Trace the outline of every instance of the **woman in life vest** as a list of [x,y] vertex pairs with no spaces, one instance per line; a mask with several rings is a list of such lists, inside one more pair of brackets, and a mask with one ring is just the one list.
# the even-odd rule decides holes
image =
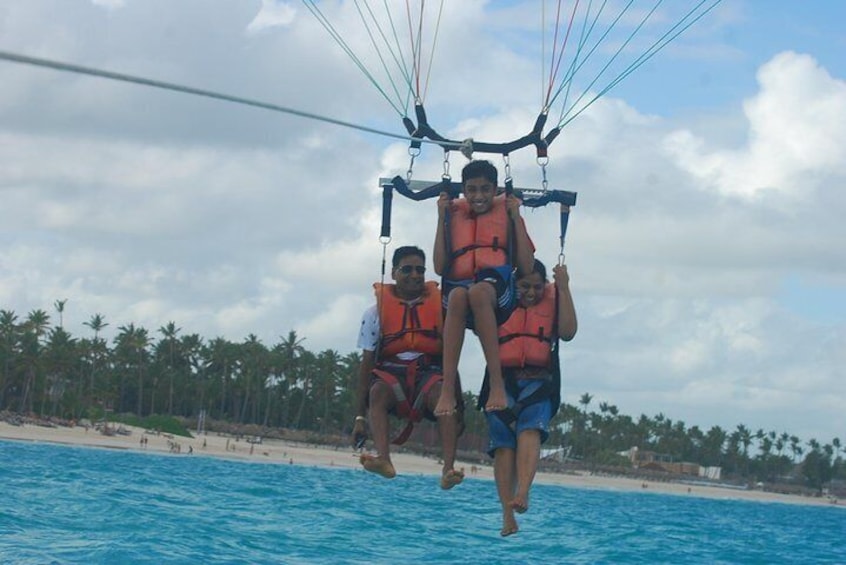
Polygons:
[[[549,422],[560,404],[560,377],[557,359],[557,340],[571,341],[577,332],[577,321],[573,301],[569,288],[569,276],[565,265],[557,265],[553,270],[555,284],[546,283],[546,267],[536,259],[530,275],[519,277],[516,283],[518,306],[509,318],[499,329],[499,351],[509,410],[487,414],[489,429],[489,454],[494,457],[494,475],[503,514],[502,537],[518,532],[515,513],[525,513],[529,506],[529,492],[537,469],[541,444],[547,439]],[[484,407],[485,386],[478,401]]]

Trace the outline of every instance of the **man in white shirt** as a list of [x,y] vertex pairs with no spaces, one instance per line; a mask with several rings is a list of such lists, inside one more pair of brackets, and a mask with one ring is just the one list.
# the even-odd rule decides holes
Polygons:
[[389,414],[406,419],[409,423],[394,443],[401,444],[406,440],[414,423],[424,417],[437,422],[443,450],[442,488],[449,489],[463,481],[463,469],[454,469],[456,446],[462,414],[460,410],[453,414],[435,417],[434,410],[441,391],[442,312],[441,295],[436,283],[425,281],[425,253],[417,247],[408,246],[397,248],[393,255],[391,276],[395,284],[375,285],[377,303],[364,311],[358,341],[362,354],[356,397],[356,416],[353,432],[353,442],[361,446],[366,438],[365,425],[368,420],[376,454],[362,454],[360,460],[365,469],[390,479],[397,475],[390,458],[389,439]]

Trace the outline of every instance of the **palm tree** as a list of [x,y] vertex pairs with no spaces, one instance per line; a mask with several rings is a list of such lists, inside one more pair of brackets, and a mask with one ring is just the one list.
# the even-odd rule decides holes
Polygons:
[[282,413],[283,426],[285,422],[290,423],[290,410],[291,392],[293,391],[297,378],[296,369],[300,356],[306,351],[302,344],[305,339],[298,338],[296,331],[290,330],[287,335],[278,346],[278,351],[281,358],[281,372],[284,379],[284,385],[287,392],[283,400]]
[[798,455],[799,456],[802,454],[803,450],[800,444],[800,440],[796,435],[791,435],[789,439],[790,443],[790,448],[793,455],[793,462],[795,463]]
[[301,355],[296,372],[297,384],[301,384],[297,391],[299,395],[299,403],[296,415],[292,423],[294,428],[298,429],[301,427],[305,406],[310,398],[312,383],[314,379],[314,368],[316,365],[316,357],[312,352],[306,351]]
[[361,363],[362,357],[360,351],[353,351],[344,356],[341,360],[341,368],[342,380],[339,401],[342,408],[342,412],[341,421],[342,425],[348,423],[352,423],[356,414],[356,393],[358,382],[359,367]]
[[737,424],[737,430],[738,436],[743,448],[742,454],[744,463],[744,475],[748,475],[748,466],[749,462],[748,453],[748,449],[752,442],[752,435],[750,430],[743,424]]
[[2,364],[0,367],[0,410],[7,408],[6,395],[7,388],[11,387],[19,343],[20,337],[20,329],[17,323],[17,316],[13,311],[7,310],[0,310],[0,360]]
[[587,409],[589,405],[593,398],[593,396],[588,393],[585,393],[581,395],[579,402],[583,407],[583,416],[582,425],[583,443],[582,447],[583,457],[587,457]]
[[251,423],[257,423],[259,411],[267,376],[269,375],[269,351],[254,334],[249,334],[246,340],[240,347],[241,354],[240,358],[242,373],[241,388],[243,392],[243,396],[239,413],[238,422],[243,423],[248,416]]
[[143,417],[143,396],[145,371],[149,354],[147,347],[151,344],[147,329],[136,327],[133,322],[128,325],[119,327],[119,334],[115,337],[116,347],[116,356],[123,369],[121,373],[121,384],[119,397],[122,406],[127,399],[124,394],[124,373],[134,371],[137,379],[136,402],[136,414]]
[[63,315],[64,309],[68,299],[61,300],[56,300],[54,303],[54,307],[59,315],[59,328],[63,328]]
[[41,367],[41,351],[42,347],[41,339],[49,325],[49,316],[45,311],[38,309],[30,312],[23,326],[23,351],[25,379],[20,405],[20,410],[24,412],[32,412],[35,389],[42,374]]
[[709,466],[721,466],[723,458],[723,450],[728,436],[727,432],[718,426],[712,426],[706,434],[703,442],[701,459],[704,465]]
[[89,377],[88,398],[88,404],[92,401],[94,394],[94,388],[95,376],[100,365],[100,361],[106,352],[106,346],[105,341],[100,338],[100,332],[109,325],[101,314],[95,313],[88,322],[83,322],[83,324],[91,329],[94,333],[91,351],[91,368]]
[[50,415],[55,415],[58,404],[63,399],[75,406],[65,406],[70,412],[75,413],[79,399],[67,391],[78,391],[78,387],[69,387],[77,377],[78,360],[77,342],[61,327],[51,328],[44,353],[44,366],[46,378],[45,386],[42,391],[40,413],[45,414],[45,406],[49,396],[51,403]]
[[[341,381],[340,371],[341,367],[341,357],[336,350],[327,349],[318,355],[315,379],[315,401],[322,409],[319,425],[319,432],[325,433],[330,422],[330,415]],[[334,423],[339,426],[340,421]]]
[[196,402],[191,403],[191,414],[199,410],[204,408],[207,385],[206,380],[207,376],[205,373],[206,364],[203,359],[203,346],[202,339],[198,334],[194,333],[183,337],[180,341],[179,346],[179,350],[182,354],[187,365],[187,370],[182,373],[187,378],[182,380],[181,388],[184,408],[188,407],[187,399],[184,398],[187,385],[195,385],[190,389],[199,389],[199,397],[195,398]]
[[177,328],[174,322],[170,321],[166,326],[160,327],[158,331],[165,337],[159,345],[165,345],[167,349],[167,370],[169,382],[168,395],[168,415],[172,417],[173,413],[174,377],[175,369],[174,362],[175,350],[178,345],[176,338],[177,334],[181,331],[181,328]]

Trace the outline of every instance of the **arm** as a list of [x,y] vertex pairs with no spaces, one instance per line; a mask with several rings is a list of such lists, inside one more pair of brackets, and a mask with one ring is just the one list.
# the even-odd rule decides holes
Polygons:
[[379,326],[378,321],[378,315],[375,305],[363,313],[357,345],[362,351],[362,358],[359,368],[354,400],[355,418],[352,433],[352,445],[357,445],[361,439],[366,438],[366,425],[367,402],[370,386],[370,376],[375,366],[376,355],[375,351],[378,345]]
[[565,341],[571,341],[577,332],[577,319],[573,301],[569,287],[569,276],[566,265],[556,265],[553,269],[553,275],[558,294],[558,334],[559,338]]
[[507,206],[509,217],[511,218],[514,232],[513,234],[515,246],[515,251],[514,264],[517,268],[519,277],[532,272],[534,264],[534,247],[526,229],[525,224],[520,214],[520,207],[522,203],[517,197],[510,195],[507,198]]
[[351,436],[351,443],[357,448],[362,447],[367,437],[366,426],[367,399],[369,392],[370,376],[375,364],[375,351],[362,350],[362,360],[360,364],[356,392],[356,415]]
[[446,214],[449,204],[449,197],[446,192],[442,192],[439,197],[437,204],[438,208],[438,220],[432,257],[433,257],[433,266],[435,273],[441,276],[445,274],[448,259],[445,244],[445,224]]

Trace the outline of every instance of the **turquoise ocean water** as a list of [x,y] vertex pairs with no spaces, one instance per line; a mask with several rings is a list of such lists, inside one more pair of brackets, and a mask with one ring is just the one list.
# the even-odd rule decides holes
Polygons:
[[499,537],[500,515],[493,482],[470,479],[449,493],[439,490],[436,477],[401,476],[390,482],[360,471],[240,462],[185,455],[178,456],[0,441],[0,563],[24,564],[237,563],[697,563],[846,563],[846,509],[662,495],[644,492],[618,492],[535,485],[531,510],[520,519],[521,532],[508,538]]

